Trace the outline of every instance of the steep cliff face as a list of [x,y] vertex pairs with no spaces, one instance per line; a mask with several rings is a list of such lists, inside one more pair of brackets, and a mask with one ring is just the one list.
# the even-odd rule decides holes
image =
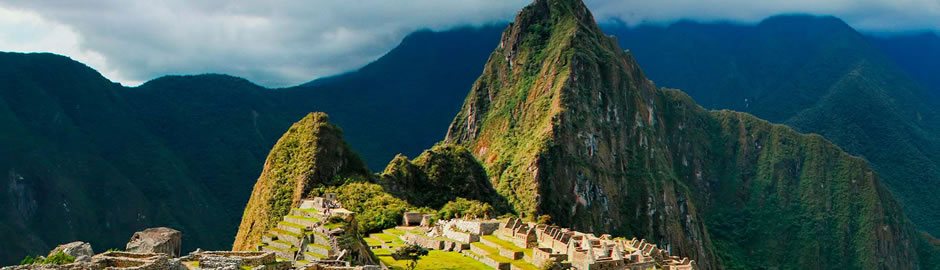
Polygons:
[[232,250],[250,250],[257,246],[263,233],[276,225],[278,220],[289,212],[290,208],[295,207],[303,197],[318,187],[342,184],[346,178],[368,178],[369,172],[364,163],[343,139],[341,129],[330,123],[327,115],[323,113],[311,113],[293,125],[278,141],[269,154],[262,173],[255,185],[245,211]]
[[[819,136],[801,135],[785,127],[770,124],[747,115],[728,112],[709,113],[679,91],[659,89],[645,77],[631,55],[621,50],[615,39],[604,35],[581,0],[538,0],[523,10],[506,30],[450,128],[445,142],[466,146],[482,163],[496,188],[522,217],[530,218],[549,213],[554,222],[580,230],[648,238],[675,253],[695,259],[703,269],[778,266],[812,269],[865,268],[912,269],[919,264],[912,248],[913,230],[891,197],[864,162],[845,153]],[[784,237],[774,235],[782,231],[791,233]]]

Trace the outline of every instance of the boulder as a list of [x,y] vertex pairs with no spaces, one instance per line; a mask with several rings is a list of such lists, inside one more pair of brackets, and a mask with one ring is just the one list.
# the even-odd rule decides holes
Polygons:
[[64,244],[58,246],[49,253],[48,256],[51,256],[61,251],[62,252],[72,257],[86,256],[89,257],[94,256],[94,252],[90,244],[83,242],[79,241],[75,241],[70,243]]
[[73,262],[80,263],[86,262],[90,262],[92,261],[92,257],[85,255],[75,256],[75,261]]
[[143,231],[136,232],[129,241],[126,246],[126,251],[130,252],[145,253],[159,253],[166,254],[172,257],[176,257],[180,256],[181,242],[182,233],[176,230],[164,227],[150,228]]

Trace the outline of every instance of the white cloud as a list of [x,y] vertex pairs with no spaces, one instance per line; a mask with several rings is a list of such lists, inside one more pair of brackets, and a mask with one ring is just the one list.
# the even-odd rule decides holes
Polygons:
[[[127,84],[133,84],[167,74],[185,74],[215,72],[242,76],[265,86],[286,86],[302,83],[321,76],[332,75],[359,67],[387,52],[406,34],[422,28],[442,30],[461,25],[479,25],[510,20],[530,0],[473,0],[453,1],[431,0],[357,0],[343,1],[321,0],[281,0],[259,1],[237,0],[172,0],[154,1],[108,0],[65,1],[51,0],[0,0],[0,50],[23,51],[50,51],[70,56],[99,70],[109,78]],[[940,22],[940,0],[795,0],[758,1],[750,0],[661,0],[586,0],[597,19],[602,22],[616,18],[631,24],[646,22],[664,23],[683,18],[704,21],[728,20],[749,23],[780,13],[804,13],[838,16],[857,28],[870,31],[896,31],[918,29],[936,29]]]
[[632,0],[618,1],[614,0],[586,1],[599,21],[615,18],[623,21],[630,25],[642,23],[666,23],[682,19],[701,21],[729,21],[745,23],[755,23],[772,15],[796,13],[818,15],[832,15],[842,19],[855,28],[867,32],[891,32],[925,30],[940,30],[940,1],[934,0],[713,0],[709,1],[689,0],[650,1]]
[[41,14],[43,20],[69,25],[82,40],[74,47],[89,48],[101,53],[112,67],[123,72],[129,80],[145,80],[167,74],[218,72],[242,76],[265,86],[285,86],[303,83],[321,76],[332,75],[357,68],[377,58],[392,48],[408,33],[424,28],[442,30],[466,24],[476,25],[501,22],[512,18],[516,11],[528,3],[524,0],[502,1],[477,0],[457,1],[421,0],[399,1],[290,1],[286,0],[252,1],[211,0],[205,1],[172,0],[160,1],[95,0],[85,1],[20,0],[4,0],[7,5]]
[[108,66],[105,56],[94,50],[81,48],[82,37],[69,26],[55,22],[47,21],[34,12],[8,9],[0,7],[0,51],[33,52],[51,52],[68,56],[76,60],[84,63],[94,68],[110,79],[132,84],[139,84],[139,81],[123,78],[118,71]]

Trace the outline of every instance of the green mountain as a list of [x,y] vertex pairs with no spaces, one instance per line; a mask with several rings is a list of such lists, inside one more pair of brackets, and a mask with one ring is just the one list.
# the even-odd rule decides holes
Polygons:
[[928,81],[916,78],[927,78],[936,69],[920,69],[920,73],[905,72],[890,58],[870,41],[837,18],[804,16],[776,16],[753,26],[683,22],[667,26],[607,27],[624,46],[629,48],[643,66],[649,77],[661,85],[682,89],[703,106],[710,109],[730,109],[750,113],[773,122],[785,124],[801,132],[817,133],[854,155],[864,158],[881,174],[886,185],[902,203],[907,213],[919,228],[940,235],[940,205],[935,194],[940,191],[940,129],[940,99],[935,98],[925,86]]
[[935,71],[940,69],[940,36],[935,32],[925,32],[927,33],[907,34],[900,34],[888,36],[873,36],[868,38],[900,67],[914,78],[925,86],[931,89],[935,99],[940,97],[940,77],[935,76]]
[[480,160],[498,190],[521,216],[531,219],[547,213],[558,224],[582,230],[648,238],[678,254],[695,259],[702,268],[755,269],[775,267],[789,269],[918,269],[921,265],[916,248],[920,238],[891,195],[863,159],[851,156],[819,135],[802,135],[783,125],[775,125],[744,113],[725,111],[708,112],[679,90],[658,89],[644,74],[630,53],[620,49],[617,40],[602,33],[582,1],[538,0],[524,9],[505,31],[500,42],[449,129],[446,142],[464,146]]
[[330,123],[327,115],[323,113],[311,113],[290,127],[286,133],[280,138],[271,151],[264,165],[264,169],[255,185],[247,205],[232,250],[255,250],[260,242],[263,234],[273,228],[289,213],[291,208],[298,208],[301,199],[305,198],[315,187],[340,185],[345,178],[366,178],[370,173],[363,162],[344,140],[340,128]]
[[[209,232],[216,228],[216,220],[225,220],[225,210],[216,198],[204,196],[211,187],[195,178],[188,164],[172,151],[168,145],[135,116],[133,105],[123,94],[124,88],[107,80],[94,70],[64,57],[48,54],[26,54],[2,53],[0,59],[0,117],[0,150],[0,168],[6,176],[0,184],[0,238],[6,250],[0,254],[0,262],[10,264],[23,258],[28,253],[41,254],[61,243],[79,239],[91,242],[98,250],[122,246],[134,231],[156,225],[184,228],[191,232]],[[228,235],[186,233],[184,243],[210,243],[224,240]]]
[[[0,147],[0,169],[7,176],[0,186],[0,241],[11,244],[0,256],[0,265],[13,264],[29,254],[41,254],[62,243],[77,240],[90,241],[97,249],[120,248],[135,231],[148,227],[167,226],[184,231],[183,249],[228,249],[237,231],[253,182],[257,180],[266,156],[281,134],[310,111],[326,111],[347,128],[345,135],[373,168],[381,168],[396,154],[416,155],[442,138],[451,115],[457,111],[463,93],[478,74],[486,58],[473,58],[490,51],[499,33],[492,27],[458,29],[440,33],[421,30],[406,37],[398,48],[360,70],[291,88],[268,89],[239,78],[224,75],[166,76],[132,88],[110,82],[93,69],[64,57],[48,54],[0,53]],[[428,114],[426,109],[437,110],[440,114]]]

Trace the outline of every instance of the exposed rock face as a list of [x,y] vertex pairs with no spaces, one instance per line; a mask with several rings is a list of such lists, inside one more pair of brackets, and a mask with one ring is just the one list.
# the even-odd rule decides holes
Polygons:
[[342,138],[342,129],[330,123],[327,115],[323,113],[311,113],[293,125],[278,141],[269,154],[262,173],[255,185],[243,215],[240,227],[233,246],[233,250],[254,250],[261,241],[262,234],[275,226],[281,218],[289,213],[290,209],[298,206],[302,198],[317,186],[338,184],[342,177],[357,177],[366,179],[370,174],[364,163]]
[[630,53],[621,50],[615,39],[604,35],[582,2],[575,0],[538,0],[523,10],[505,32],[450,128],[445,142],[464,145],[482,162],[495,187],[525,219],[548,213],[557,224],[579,230],[650,239],[677,255],[694,259],[702,269],[781,266],[809,269],[914,269],[919,266],[912,245],[913,229],[892,198],[863,160],[853,157],[818,136],[809,136],[736,112],[707,112],[679,91],[659,89],[645,77]]
[[80,256],[85,256],[89,257],[94,256],[94,252],[91,246],[91,244],[79,241],[75,241],[70,243],[64,244],[58,246],[49,253],[48,256],[51,256],[61,251],[62,252],[67,255],[78,258]]
[[164,227],[150,228],[143,231],[136,232],[127,244],[126,249],[127,252],[145,253],[157,253],[166,254],[172,257],[176,257],[180,256],[181,250],[181,243],[182,233],[176,230]]

